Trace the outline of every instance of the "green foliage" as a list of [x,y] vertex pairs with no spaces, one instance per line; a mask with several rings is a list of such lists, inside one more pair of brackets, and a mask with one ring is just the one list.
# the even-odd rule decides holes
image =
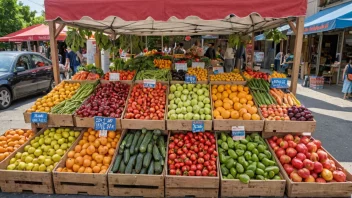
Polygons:
[[79,68],[76,70],[81,71],[85,71],[95,73],[101,75],[99,76],[103,76],[104,74],[103,70],[100,68],[98,68],[92,64],[87,64],[89,65],[77,67]]
[[228,42],[229,46],[233,48],[236,47],[240,46],[242,44],[247,44],[251,39],[252,38],[248,35],[232,34],[228,36],[230,37],[229,38]]
[[[134,54],[138,54],[143,51],[145,44],[141,38],[140,36],[132,35],[120,35],[120,37],[118,38],[120,46],[121,49],[125,49],[125,51],[129,48],[131,48],[131,40],[132,42],[132,53]],[[149,43],[149,40],[148,41]]]
[[80,47],[83,48],[86,42],[87,38],[91,37],[92,36],[92,32],[87,30],[74,28],[68,28],[68,30],[66,33],[67,35],[65,41],[67,45],[68,46],[74,51],[78,51]]
[[266,39],[270,39],[274,41],[275,44],[280,43],[281,40],[286,40],[287,38],[285,34],[284,34],[280,31],[276,29],[272,29],[264,32],[264,37],[265,35]]

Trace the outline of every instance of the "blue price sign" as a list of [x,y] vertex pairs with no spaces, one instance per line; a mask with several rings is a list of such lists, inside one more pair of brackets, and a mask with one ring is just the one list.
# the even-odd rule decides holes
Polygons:
[[156,80],[154,79],[144,79],[143,82],[143,86],[146,88],[155,88],[156,82]]
[[191,84],[195,84],[197,80],[196,76],[192,75],[190,75],[186,74],[185,77],[185,83]]
[[47,113],[42,113],[35,112],[31,113],[31,123],[47,123],[48,119],[48,117]]
[[193,121],[192,124],[192,132],[204,132],[204,122],[202,121]]
[[111,118],[105,117],[98,116],[94,117],[94,126],[95,130],[106,130],[115,131],[116,129],[116,118]]
[[245,130],[244,126],[233,126],[232,129],[232,136],[233,140],[240,140],[245,139]]
[[272,78],[271,81],[271,88],[288,88],[287,82],[287,78]]

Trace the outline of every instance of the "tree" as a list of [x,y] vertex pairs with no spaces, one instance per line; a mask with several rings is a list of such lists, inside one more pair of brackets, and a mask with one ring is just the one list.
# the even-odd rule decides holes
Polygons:
[[17,4],[17,0],[0,0],[0,36],[3,36],[8,34],[19,30],[22,29],[23,25],[21,16],[19,10],[19,5]]

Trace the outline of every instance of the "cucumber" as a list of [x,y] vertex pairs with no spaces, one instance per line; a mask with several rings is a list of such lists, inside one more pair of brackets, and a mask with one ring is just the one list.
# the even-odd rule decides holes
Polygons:
[[129,149],[126,149],[124,152],[124,161],[126,165],[129,161],[130,157]]
[[147,168],[142,168],[139,174],[146,174],[147,172]]
[[154,135],[160,136],[161,135],[161,131],[159,130],[155,130],[153,131]]
[[153,135],[151,131],[147,132],[141,144],[139,149],[141,153],[142,151],[142,153],[146,152],[147,148],[148,145],[152,138],[152,134]]
[[135,135],[136,134],[131,134],[127,140],[126,143],[126,147],[129,148],[130,148],[131,145],[134,137]]
[[150,165],[148,169],[148,172],[146,172],[150,175],[153,175],[154,173],[154,161],[151,161]]
[[163,166],[164,166],[165,161],[164,160],[162,156],[160,162],[162,167]]
[[122,154],[124,151],[125,146],[128,138],[129,138],[130,134],[127,134],[124,138],[120,145],[119,150],[119,154]]
[[118,170],[122,159],[122,155],[120,154],[118,155],[117,156],[114,163],[112,170],[113,173],[116,173]]
[[135,165],[136,157],[138,155],[134,155],[132,156],[131,156],[129,161],[127,165],[125,170],[125,174],[131,174],[134,166]]
[[134,152],[137,153],[138,153],[139,149],[140,146],[145,136],[146,135],[142,133],[139,138],[136,147],[135,145],[135,149]]
[[150,153],[146,153],[146,154],[143,159],[143,166],[144,168],[148,168],[150,164],[152,158],[152,154]]
[[166,156],[166,149],[165,145],[164,138],[163,136],[159,136],[157,142],[157,146],[158,144],[159,150],[160,152],[164,159]]
[[123,160],[121,160],[121,161],[118,172],[120,173],[124,173],[125,171],[126,166]]
[[156,145],[154,143],[153,150],[153,154],[154,160],[159,161],[161,156],[161,154],[160,154],[158,149]]
[[155,161],[154,164],[154,170],[155,174],[161,174],[162,172],[162,167],[160,161]]
[[154,146],[153,141],[152,141],[148,144],[147,148],[147,152],[152,153],[153,153],[153,144]]
[[143,163],[144,153],[139,153],[137,156],[135,169],[137,174],[139,174],[142,168]]
[[139,131],[135,133],[130,149],[130,154],[134,154],[136,145],[137,145],[138,140],[141,133],[140,131]]
[[143,134],[147,133],[147,129],[145,128],[142,129],[142,134]]

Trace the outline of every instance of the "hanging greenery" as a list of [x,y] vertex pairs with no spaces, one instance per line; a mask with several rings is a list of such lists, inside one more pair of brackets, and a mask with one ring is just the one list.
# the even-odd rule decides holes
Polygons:
[[233,48],[236,47],[240,46],[241,42],[243,44],[247,44],[251,39],[252,38],[248,35],[241,35],[236,33],[234,34],[229,35],[229,41],[228,39],[229,46]]
[[266,39],[270,39],[274,41],[275,44],[280,43],[281,40],[286,40],[287,38],[287,36],[277,29],[270,29],[272,30],[268,30],[264,32],[264,37],[265,35]]
[[131,48],[131,40],[132,42],[132,49],[133,54],[137,54],[143,51],[145,45],[143,41],[140,36],[132,35],[120,35],[119,40],[120,48],[125,50],[129,48]]
[[73,28],[69,27],[67,32],[66,33],[67,35],[65,41],[67,45],[68,46],[74,51],[78,51],[79,49],[84,47],[87,40],[87,38],[91,37],[92,36],[92,32],[88,30],[86,30],[79,28]]

